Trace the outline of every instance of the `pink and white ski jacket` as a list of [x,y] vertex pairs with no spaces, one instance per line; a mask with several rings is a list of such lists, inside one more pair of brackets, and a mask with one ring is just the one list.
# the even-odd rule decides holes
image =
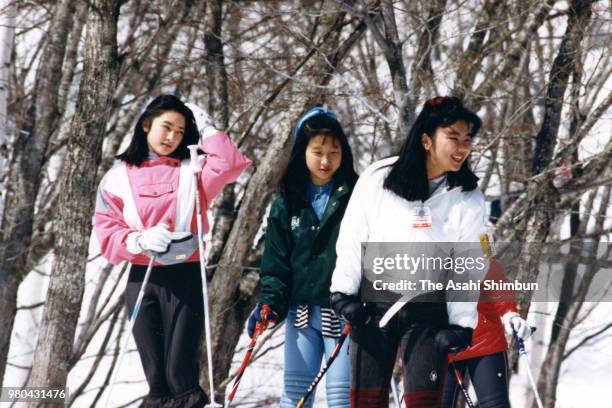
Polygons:
[[[139,167],[121,162],[112,167],[104,176],[98,188],[93,224],[101,249],[101,254],[114,265],[126,260],[133,264],[148,265],[149,259],[145,253],[134,254],[127,250],[126,241],[128,234],[155,226],[161,222],[169,226],[169,231],[190,231],[197,236],[196,215],[194,193],[196,188],[189,158],[183,161],[165,155],[151,160],[147,160]],[[200,175],[200,197],[203,214],[214,199],[227,183],[234,182],[251,163],[238,149],[225,133],[219,131],[203,139],[201,144],[207,158],[199,157],[202,168]],[[183,262],[196,262],[200,259],[197,249],[194,254]],[[203,222],[204,233],[209,230],[208,218],[204,215]]]

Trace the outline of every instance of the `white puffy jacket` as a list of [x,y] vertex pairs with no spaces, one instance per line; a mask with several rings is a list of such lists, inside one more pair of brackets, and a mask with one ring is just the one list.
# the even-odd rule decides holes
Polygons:
[[[445,185],[441,186],[423,203],[430,208],[433,222],[431,228],[412,228],[411,219],[415,206],[421,206],[420,202],[410,202],[385,189],[383,183],[397,157],[393,157],[376,162],[368,167],[360,177],[354,189],[342,222],[336,246],[337,260],[331,283],[330,292],[340,292],[350,295],[358,294],[361,281],[361,242],[479,242],[480,235],[485,231],[486,211],[484,196],[478,188],[469,192],[463,192],[460,186],[450,189]],[[476,327],[478,319],[477,302],[453,302],[453,293],[448,291],[446,295],[449,323],[472,328]]]

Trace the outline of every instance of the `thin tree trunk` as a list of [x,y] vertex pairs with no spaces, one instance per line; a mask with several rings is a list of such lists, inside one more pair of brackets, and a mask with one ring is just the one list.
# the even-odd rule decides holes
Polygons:
[[[553,149],[557,140],[563,99],[568,83],[568,79],[573,70],[578,53],[576,51],[582,40],[585,28],[589,26],[591,11],[592,0],[573,0],[568,17],[568,26],[557,55],[552,65],[547,88],[547,95],[543,122],[536,139],[534,160],[532,166],[533,174],[538,176],[528,188],[529,195],[533,195],[524,216],[526,220],[526,227],[523,239],[522,258],[519,263],[516,279],[523,282],[532,282],[536,280],[539,268],[539,261],[542,245],[548,234],[553,217],[554,209],[559,208],[559,198],[557,190],[552,186],[552,176],[550,172],[539,174],[551,164]],[[518,294],[517,303],[522,316],[526,317],[531,301],[532,291],[523,291]],[[512,361],[517,358],[516,350],[512,349],[510,357]]]
[[208,111],[213,115],[216,125],[222,129],[227,129],[229,122],[227,78],[227,74],[224,63],[224,56],[222,34],[222,22],[223,0],[208,0],[209,12],[207,16],[207,29],[204,35],[204,42],[206,51],[205,56],[205,63],[208,80],[208,92],[209,96],[208,105]]
[[[591,6],[592,0],[573,0],[568,21],[568,27],[552,67],[550,74],[543,122],[536,138],[535,153],[532,168],[533,174],[537,175],[545,169],[551,162],[553,149],[557,139],[563,99],[567,86],[569,76],[575,64],[576,52],[584,35],[584,29],[588,24],[591,14]],[[531,203],[526,215],[528,226],[524,241],[533,245],[539,245],[546,236],[551,220],[551,209],[557,208],[557,200],[558,196],[552,185],[551,175],[547,174],[537,179],[532,188],[538,188],[539,194]],[[535,278],[534,274],[537,270],[537,263],[532,264],[532,268],[524,269],[532,261],[528,261],[521,265],[517,279]],[[524,315],[528,311],[531,293],[519,299],[519,305]],[[538,251],[531,250],[527,257],[532,260],[538,257]]]
[[[326,96],[322,93],[312,94],[310,84],[315,84],[314,89],[321,89],[331,81],[331,75],[351,47],[364,31],[365,25],[358,25],[354,33],[347,38],[344,43],[340,43],[340,35],[345,23],[345,14],[332,10],[326,10],[322,23],[327,31],[318,47],[318,53],[295,75],[300,79],[294,83],[292,101],[255,173],[249,182],[215,274],[210,286],[211,296],[212,343],[214,354],[215,384],[219,385],[227,377],[236,345],[244,327],[244,323],[252,306],[252,301],[241,300],[239,287],[244,265],[248,262],[253,240],[257,232],[266,207],[280,178],[282,170],[286,164],[291,143],[291,129],[298,117],[314,104],[322,102]],[[201,384],[207,384],[207,371],[204,363],[201,370]],[[217,390],[220,396],[225,390]]]
[[[594,265],[588,265],[586,272],[580,281],[576,292],[572,297],[572,302],[567,311],[564,324],[560,328],[555,341],[550,344],[545,360],[547,363],[543,366],[541,374],[538,380],[538,386],[543,402],[545,408],[554,408],[556,403],[556,394],[560,371],[569,337],[572,329],[576,323],[590,285],[599,268]],[[603,224],[610,201],[611,186],[609,185],[602,190],[604,190],[602,195],[599,209],[596,216],[596,230],[602,228]],[[596,258],[600,240],[599,238],[593,241],[586,241],[585,242],[582,252],[588,251],[588,258],[592,259]],[[538,408],[534,401],[531,408]],[[592,245],[590,248],[585,243],[588,242]]]
[[432,67],[432,53],[438,39],[440,27],[446,6],[447,0],[434,0],[430,4],[424,30],[419,35],[417,51],[411,67],[410,84],[409,88],[412,94],[412,102],[413,106],[418,102],[421,91],[432,96],[431,92],[435,89],[434,84],[434,75]]
[[[403,61],[402,50],[402,44],[399,38],[392,0],[377,1],[370,7],[362,0],[358,0],[359,6],[355,7],[344,1],[337,0],[333,2],[348,12],[355,15],[364,21],[384,55],[391,74],[395,104],[398,109],[398,129],[392,150],[397,150],[407,135],[410,127],[414,120],[414,109],[412,105],[406,77],[406,68]],[[376,8],[381,15],[383,23],[383,33],[378,27],[375,19],[371,16]]]
[[49,288],[33,365],[31,385],[39,387],[65,387],[84,288],[84,281],[91,228],[91,217],[95,196],[97,168],[101,160],[102,142],[109,113],[108,108],[117,82],[118,66],[116,37],[120,0],[93,0],[87,27],[83,78],[80,86],[76,113],[72,122],[65,162],[59,178],[60,187],[64,198],[57,214],[55,254]]
[[535,1],[532,3],[534,10],[529,13],[529,18],[525,23],[515,40],[512,43],[511,48],[507,50],[504,54],[503,62],[493,74],[487,76],[474,92],[474,99],[470,105],[477,111],[481,105],[506,78],[513,76],[514,72],[518,69],[522,55],[535,34],[544,21],[550,11],[556,0],[545,0],[543,1]]
[[[114,93],[114,98],[112,102],[110,125],[107,130],[108,133],[103,152],[103,159],[98,173],[101,177],[113,164],[119,148],[125,136],[130,133],[138,116],[144,109],[154,91],[158,91],[169,58],[182,26],[191,15],[194,3],[179,1],[169,12],[163,24],[159,24],[155,32],[150,35],[147,44],[155,44],[155,53],[133,52],[120,56],[122,68],[119,79],[120,83]],[[126,96],[139,95],[135,102],[123,107],[127,111],[117,108],[125,102]],[[143,18],[144,10],[135,12],[134,19],[129,23],[137,25]],[[155,61],[144,63],[142,55],[155,54]],[[128,42],[127,48],[138,48],[136,43]]]
[[[0,241],[0,299],[15,299],[17,294],[8,292],[16,289],[27,273],[26,264],[32,236],[36,200],[41,180],[40,172],[49,140],[59,121],[58,106],[58,94],[67,37],[71,27],[71,17],[74,11],[74,1],[64,0],[58,4],[49,29],[47,42],[41,57],[41,63],[36,74],[33,100],[28,110],[25,122],[17,125],[18,132],[13,147],[13,154],[9,163],[7,178],[11,182],[6,187],[6,196],[1,220]],[[15,306],[0,308],[0,378],[3,377],[8,354],[9,344],[15,316]]]
[[398,125],[399,131],[394,140],[394,150],[398,150],[401,145],[406,138],[411,125],[414,120],[414,108],[411,103],[410,92],[407,84],[406,69],[403,61],[402,44],[399,38],[392,0],[382,0],[381,11],[384,31],[384,35],[369,14],[367,7],[365,13],[361,14],[369,29],[372,33],[377,43],[382,50],[391,74],[395,103],[398,109]]
[[568,21],[568,26],[556,57],[551,68],[549,84],[545,101],[545,107],[543,123],[536,139],[533,168],[533,173],[537,174],[545,168],[551,160],[559,127],[564,94],[567,88],[569,76],[573,72],[577,57],[581,55],[578,51],[586,30],[588,26],[592,11],[591,6],[593,0],[573,0],[570,6]]
[[[16,14],[15,0],[1,0],[0,3],[0,191],[3,191],[6,181],[4,176],[6,173],[5,168],[10,140],[10,136],[12,131],[9,119],[9,113],[8,108],[10,101],[9,81],[10,75],[11,53],[12,55],[15,28]],[[4,193],[0,197],[0,213],[2,213]],[[2,376],[0,372],[0,385],[2,382]]]
[[[207,29],[204,35],[205,53],[205,64],[208,82],[208,111],[215,120],[216,125],[221,129],[227,129],[229,125],[227,74],[225,67],[222,33],[222,25],[223,0],[208,0]],[[212,264],[216,264],[221,254],[235,218],[235,204],[236,197],[233,184],[225,187],[213,207],[213,214],[215,221],[211,237],[211,245],[209,249],[208,261]],[[213,269],[208,275],[214,275]]]
[[459,69],[457,73],[458,75],[453,86],[452,96],[463,97],[471,92],[476,75],[480,70],[483,59],[488,55],[483,50],[483,46],[486,35],[489,30],[488,28],[492,23],[502,5],[500,0],[494,0],[492,1],[486,1],[483,6],[483,12],[475,26],[474,31],[470,38],[469,44],[466,50],[462,55],[460,62],[458,65]]

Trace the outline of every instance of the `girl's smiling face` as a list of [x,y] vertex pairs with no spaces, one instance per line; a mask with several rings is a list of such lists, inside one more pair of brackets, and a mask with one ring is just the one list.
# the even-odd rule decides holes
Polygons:
[[342,151],[340,142],[331,136],[326,134],[319,134],[312,137],[309,141],[306,149],[305,156],[306,165],[310,173],[310,180],[314,185],[321,186],[329,182],[340,166],[342,159]]
[[437,127],[433,138],[426,134],[421,135],[421,141],[426,152],[426,162],[427,178],[431,180],[440,176],[448,172],[458,172],[467,158],[471,150],[472,137],[469,133],[469,126],[464,120],[459,120],[446,127]]
[[147,142],[149,150],[161,156],[166,156],[172,154],[179,146],[183,138],[186,124],[185,117],[180,113],[173,111],[167,111],[156,117],[149,123],[144,123],[143,128],[147,135]]

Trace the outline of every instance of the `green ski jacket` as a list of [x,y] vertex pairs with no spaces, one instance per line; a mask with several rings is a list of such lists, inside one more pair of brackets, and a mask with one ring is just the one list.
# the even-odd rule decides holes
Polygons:
[[261,287],[259,304],[266,304],[279,314],[280,320],[284,319],[290,304],[310,304],[329,307],[329,288],[336,261],[336,252],[335,247],[342,219],[351,194],[347,183],[336,181],[320,223],[307,198],[305,190],[289,192],[288,199],[280,196],[273,201],[268,220],[264,252],[261,265],[260,282]]

